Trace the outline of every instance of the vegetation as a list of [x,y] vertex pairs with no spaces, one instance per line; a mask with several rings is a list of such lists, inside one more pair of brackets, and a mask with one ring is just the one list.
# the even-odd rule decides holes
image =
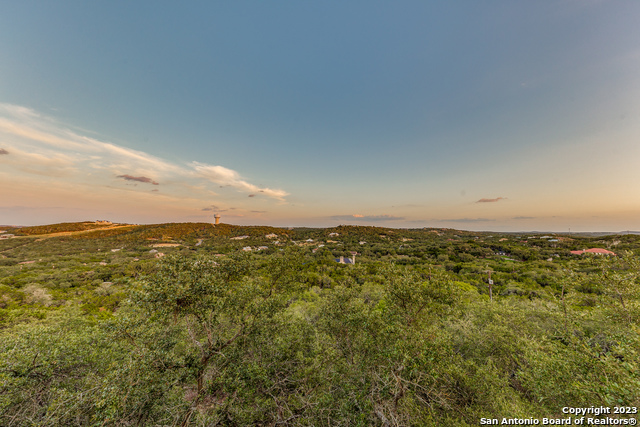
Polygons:
[[[409,230],[346,226],[324,229],[287,229],[201,224],[167,224],[101,229],[57,224],[30,231],[7,229],[18,237],[0,240],[0,426],[144,425],[441,426],[476,426],[481,418],[565,418],[562,407],[640,406],[640,238],[632,235],[587,237],[476,233],[445,229]],[[573,255],[569,250],[606,247],[619,256]],[[338,264],[335,258],[351,256],[356,251],[356,265]],[[43,238],[63,230],[70,233]],[[493,282],[489,298],[489,276]]]
[[23,227],[15,230],[16,234],[21,235],[39,235],[55,233],[73,232],[91,230],[103,228],[113,227],[115,225],[106,221],[100,221],[94,222],[86,221],[88,222],[65,223],[53,224],[41,226]]

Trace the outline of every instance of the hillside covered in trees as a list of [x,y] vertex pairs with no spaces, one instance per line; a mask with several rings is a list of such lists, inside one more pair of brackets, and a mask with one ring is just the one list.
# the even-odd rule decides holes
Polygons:
[[[37,227],[2,229],[0,244],[0,425],[211,426],[279,425],[300,426],[476,426],[483,419],[567,419],[563,407],[640,407],[640,235],[583,236],[473,232],[448,229],[395,229],[346,225],[327,229],[254,227],[199,223],[143,225],[71,223]],[[615,252],[612,256],[570,253],[594,247]],[[637,414],[611,414],[612,419],[635,419]],[[355,264],[338,263],[342,259],[355,259]]]

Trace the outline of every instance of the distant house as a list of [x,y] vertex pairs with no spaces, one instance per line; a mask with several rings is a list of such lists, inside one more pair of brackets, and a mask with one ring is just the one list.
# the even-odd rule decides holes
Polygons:
[[279,235],[272,233],[265,235],[265,238],[271,239],[279,237],[277,236]]
[[340,258],[335,259],[336,262],[343,264],[351,264],[351,265],[355,264],[355,258],[357,254],[357,252],[351,252],[349,253],[353,256],[350,258],[346,258],[343,256],[338,257]]
[[248,235],[244,235],[242,236],[238,236],[230,238],[230,240],[242,240],[250,237]]
[[339,235],[339,233],[331,232],[333,233],[331,233],[327,236],[332,237],[338,237]]
[[605,249],[599,248],[590,248],[592,249],[587,249],[572,251],[570,251],[572,254],[577,255],[591,254],[600,255],[607,255],[618,256],[613,252]]
[[266,246],[260,246],[256,249],[259,250],[266,250],[269,248]]
[[248,247],[243,247],[242,250],[245,251],[252,251],[252,247],[250,246],[246,246]]
[[2,234],[1,236],[0,234],[0,239],[9,239],[14,237],[14,234]]

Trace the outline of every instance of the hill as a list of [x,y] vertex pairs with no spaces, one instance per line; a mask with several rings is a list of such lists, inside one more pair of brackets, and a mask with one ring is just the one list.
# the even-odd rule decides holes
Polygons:
[[[0,425],[77,425],[284,425],[299,426],[364,425],[417,425],[476,426],[481,418],[566,419],[563,407],[640,407],[640,235],[583,236],[556,234],[472,232],[449,229],[397,229],[378,227],[284,228],[200,223],[174,223],[142,225],[81,222],[12,229],[15,238],[0,239]],[[610,249],[616,256],[569,252],[593,247]],[[356,264],[340,264],[341,257]]]

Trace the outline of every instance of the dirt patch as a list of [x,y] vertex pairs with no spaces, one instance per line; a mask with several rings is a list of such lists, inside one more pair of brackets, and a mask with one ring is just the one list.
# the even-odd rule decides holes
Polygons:
[[35,237],[40,238],[36,241],[40,241],[47,238],[55,237],[68,236],[73,235],[90,233],[96,231],[110,230],[114,229],[134,227],[136,225],[116,225],[118,226],[103,227],[92,229],[76,231],[58,232],[47,234],[34,235],[22,236],[16,236],[13,238],[31,238]]

